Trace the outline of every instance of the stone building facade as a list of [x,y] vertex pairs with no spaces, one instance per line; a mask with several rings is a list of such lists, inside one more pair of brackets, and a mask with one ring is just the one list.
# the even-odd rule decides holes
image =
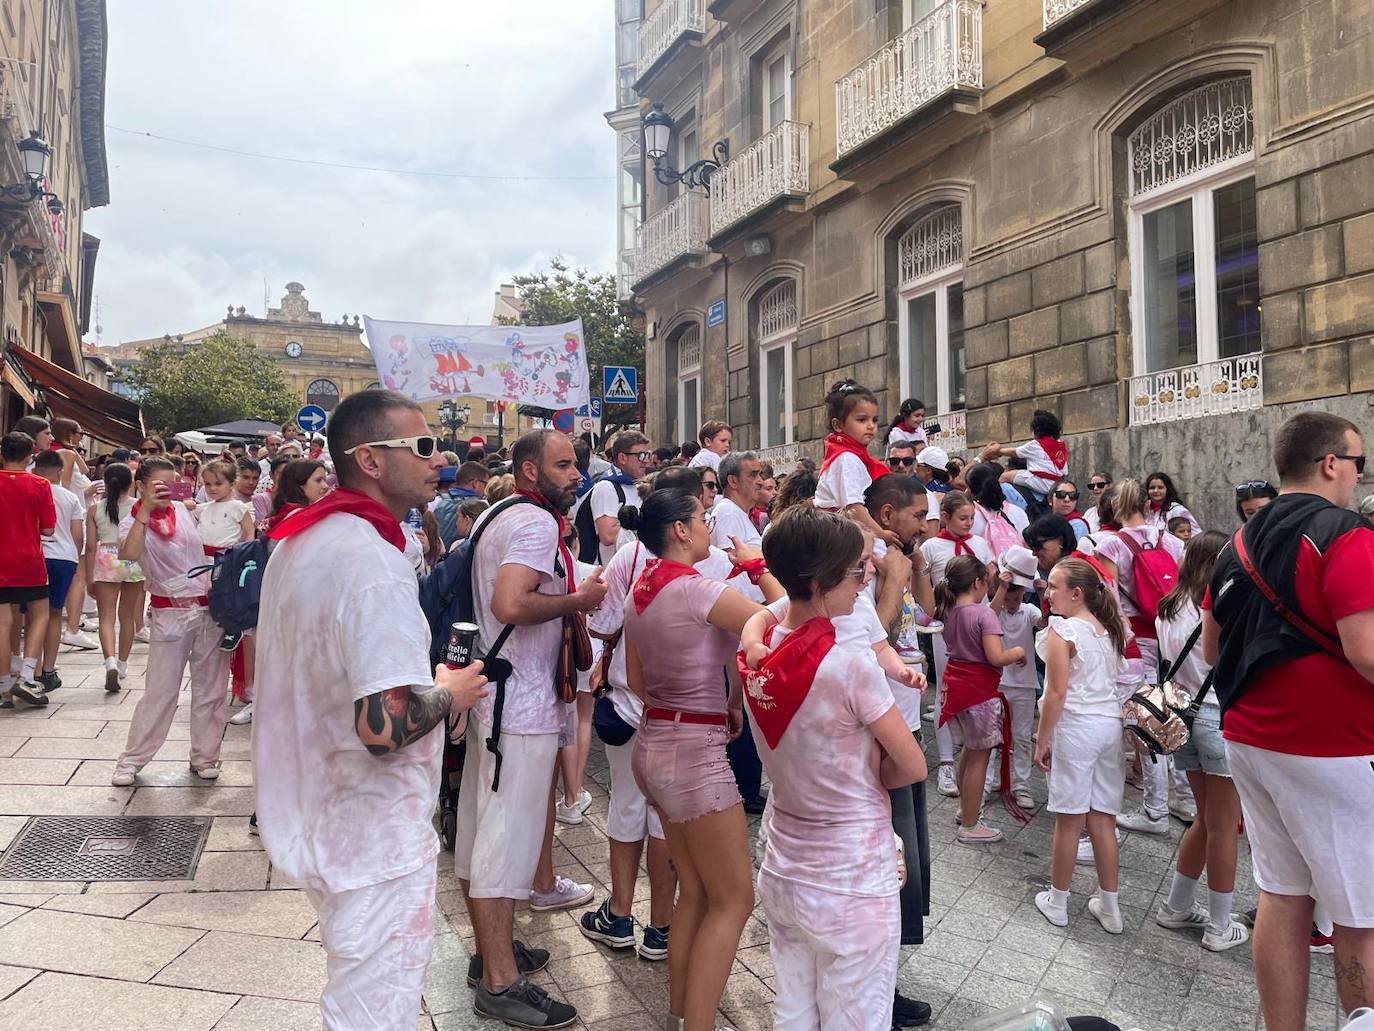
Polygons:
[[704,418],[726,418],[739,442],[782,458],[817,450],[825,429],[820,403],[829,385],[849,374],[875,389],[889,417],[903,397],[919,396],[951,452],[1025,439],[1034,407],[1058,412],[1070,436],[1071,464],[1081,477],[1099,465],[1120,477],[1165,468],[1190,487],[1189,502],[1219,525],[1230,522],[1230,483],[1272,475],[1265,438],[1296,407],[1320,405],[1370,425],[1374,371],[1374,0],[1194,0],[705,0],[647,0],[638,36],[636,89],[643,114],[659,103],[675,123],[665,165],[680,169],[725,140],[731,153],[705,191],[660,183],[649,173],[631,287],[649,325],[649,418],[654,439],[687,439]]

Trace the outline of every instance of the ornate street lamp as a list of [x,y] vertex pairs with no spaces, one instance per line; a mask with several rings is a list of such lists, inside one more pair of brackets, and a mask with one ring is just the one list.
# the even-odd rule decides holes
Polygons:
[[466,426],[471,416],[471,407],[466,403],[461,406],[456,405],[452,400],[446,400],[440,404],[438,411],[441,423],[446,430],[456,435]]
[[711,178],[729,158],[728,140],[719,140],[712,147],[712,158],[698,160],[680,171],[673,169],[665,163],[674,123],[670,116],[665,113],[661,104],[654,103],[651,110],[642,121],[645,155],[652,161],[655,178],[664,185],[681,183],[689,188],[707,189]]
[[52,154],[52,149],[35,129],[29,136],[17,145],[20,155],[26,182],[0,187],[0,196],[12,203],[7,206],[23,206],[37,199],[46,198],[48,211],[59,216],[63,210],[62,202],[56,195],[43,189],[49,160]]

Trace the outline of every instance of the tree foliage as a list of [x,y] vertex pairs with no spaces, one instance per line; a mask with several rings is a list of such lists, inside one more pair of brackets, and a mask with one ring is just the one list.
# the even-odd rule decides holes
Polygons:
[[124,374],[124,379],[139,393],[146,424],[168,434],[236,419],[257,418],[277,422],[286,421],[298,408],[300,403],[272,356],[249,343],[220,331],[201,341],[185,344],[170,340],[141,351],[137,365]]

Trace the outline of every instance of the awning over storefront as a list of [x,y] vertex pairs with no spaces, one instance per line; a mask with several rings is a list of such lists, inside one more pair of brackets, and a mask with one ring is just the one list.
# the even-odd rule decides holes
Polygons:
[[136,448],[144,436],[141,411],[136,403],[103,389],[19,346],[11,346],[10,351],[37,388],[41,389],[44,401],[53,416],[75,419],[93,436],[109,443]]

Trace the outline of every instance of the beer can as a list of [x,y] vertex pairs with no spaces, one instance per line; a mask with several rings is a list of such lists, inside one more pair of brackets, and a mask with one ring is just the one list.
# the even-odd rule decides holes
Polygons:
[[445,653],[445,664],[451,668],[458,669],[467,667],[473,660],[479,628],[475,623],[455,622],[452,626]]

